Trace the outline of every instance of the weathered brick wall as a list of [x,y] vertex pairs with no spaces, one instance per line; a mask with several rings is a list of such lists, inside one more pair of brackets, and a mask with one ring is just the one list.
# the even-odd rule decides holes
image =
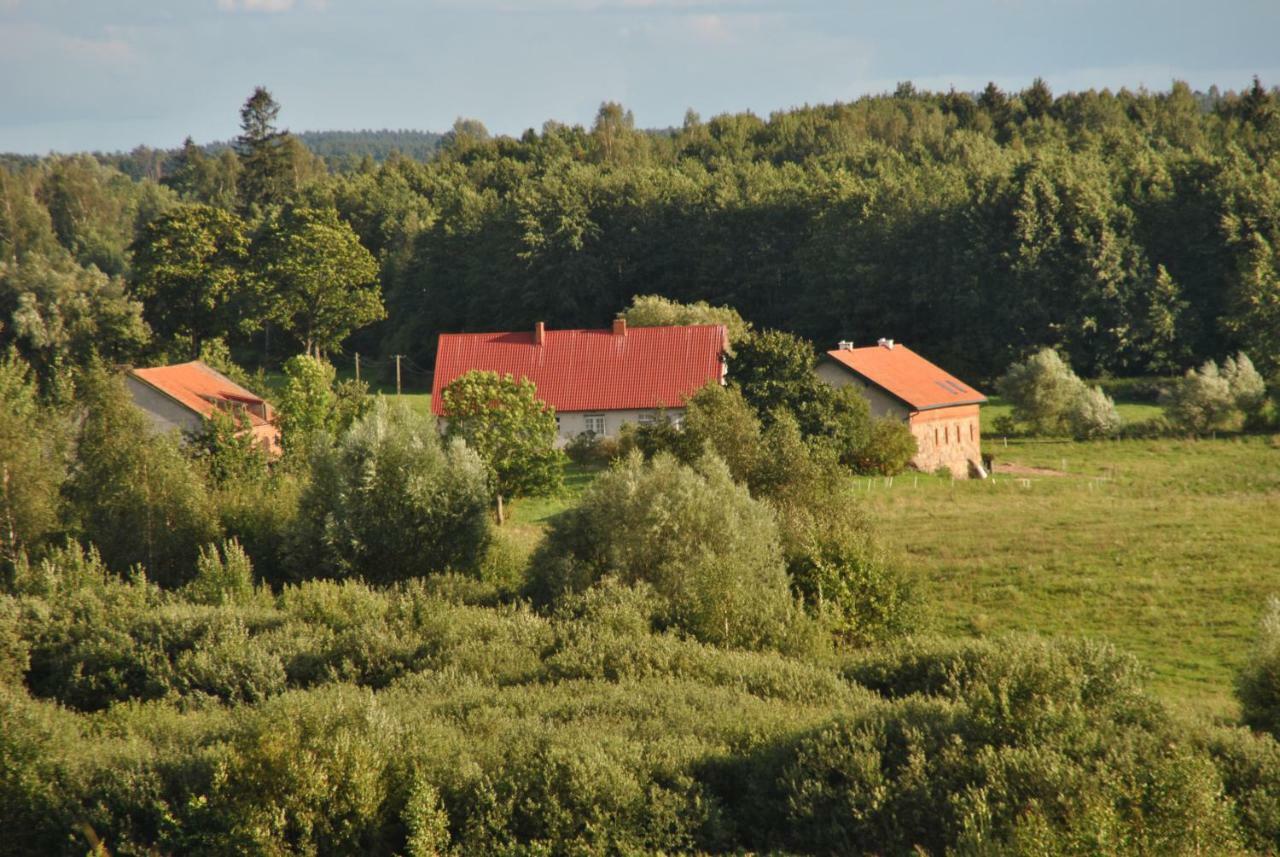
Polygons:
[[911,430],[917,441],[918,453],[912,461],[913,466],[925,472],[933,472],[944,466],[959,478],[966,478],[969,474],[969,461],[981,463],[979,413],[976,405],[917,412],[910,417]]

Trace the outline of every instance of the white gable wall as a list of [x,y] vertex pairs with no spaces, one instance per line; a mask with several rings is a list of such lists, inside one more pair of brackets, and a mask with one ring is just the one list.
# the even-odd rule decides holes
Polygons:
[[198,431],[202,424],[201,416],[148,384],[131,376],[126,376],[126,385],[136,405],[142,410],[149,420],[155,432],[162,433],[176,430],[184,432]]

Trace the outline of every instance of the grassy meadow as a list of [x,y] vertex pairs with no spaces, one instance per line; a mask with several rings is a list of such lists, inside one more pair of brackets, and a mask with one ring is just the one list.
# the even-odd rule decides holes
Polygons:
[[1280,443],[1265,437],[1239,439],[1067,442],[997,440],[987,446],[996,457],[997,474],[987,481],[961,481],[910,474],[887,480],[860,480],[881,533],[918,577],[934,629],[949,635],[980,636],[1014,630],[1104,638],[1139,656],[1153,670],[1153,687],[1179,710],[1233,717],[1232,678],[1252,640],[1267,596],[1280,590]]

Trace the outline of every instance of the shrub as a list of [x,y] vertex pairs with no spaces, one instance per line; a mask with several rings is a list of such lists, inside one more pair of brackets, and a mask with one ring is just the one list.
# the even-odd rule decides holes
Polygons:
[[316,454],[313,479],[301,498],[299,551],[313,558],[314,568],[321,573],[362,576],[371,581],[394,581],[447,570],[474,571],[489,541],[488,494],[485,470],[478,456],[459,441],[443,446],[431,418],[414,414],[407,405],[379,399],[368,415],[353,424],[336,446]]
[[738,387],[712,383],[705,386],[692,396],[687,403],[682,426],[684,441],[675,453],[686,463],[691,463],[703,454],[708,448],[726,463],[735,480],[749,484],[761,457],[762,430],[759,418]]
[[1249,726],[1280,738],[1280,597],[1272,596],[1269,600],[1260,623],[1259,634],[1247,661],[1237,680],[1236,692],[1241,704],[1242,718]]
[[884,418],[873,420],[869,437],[865,445],[855,453],[855,469],[859,474],[895,475],[904,471],[918,450],[917,441],[907,424],[894,419]]
[[1055,434],[1068,428],[1068,416],[1073,405],[1085,389],[1083,382],[1078,378],[1067,363],[1052,348],[1044,348],[1022,361],[1011,366],[996,382],[997,391],[1013,406],[1012,416],[1017,421],[1028,425],[1035,434]]
[[569,442],[564,448],[565,453],[571,461],[580,466],[589,467],[599,467],[607,465],[620,456],[620,440],[607,436],[598,436],[591,432],[582,432]]
[[1197,370],[1188,370],[1185,376],[1169,390],[1163,398],[1166,414],[1170,421],[1184,430],[1196,434],[1205,434],[1211,430],[1237,427],[1241,417],[1229,381],[1222,376],[1216,363],[1210,359]]
[[532,592],[542,603],[554,603],[570,592],[581,592],[610,574],[629,585],[644,581],[653,587],[663,601],[662,621],[706,642],[751,647],[775,644],[784,637],[791,606],[774,517],[768,507],[752,499],[745,488],[734,483],[724,463],[713,457],[704,458],[695,470],[662,453],[647,464],[635,453],[598,478],[584,494],[580,505],[557,518],[532,562]]
[[1105,646],[1009,640],[997,644],[946,644],[872,655],[888,672],[860,671],[883,686],[893,701],[859,716],[846,717],[798,741],[783,765],[776,800],[787,809],[777,824],[787,831],[785,842],[797,851],[833,853],[1095,853],[1102,836],[1112,854],[1194,853],[1239,849],[1230,801],[1223,796],[1223,782],[1210,758],[1183,740],[1184,728],[1161,715],[1135,682],[1132,662]]
[[883,550],[876,544],[860,511],[846,503],[835,503],[818,514],[809,509],[789,507],[781,511],[784,550],[788,572],[793,588],[818,618],[842,640],[863,644],[911,631],[918,612],[918,601],[907,579],[889,563]]
[[1120,432],[1123,422],[1115,406],[1114,401],[1097,386],[1083,389],[1071,404],[1066,415],[1069,428],[1073,437],[1080,439],[1092,439],[1115,436]]
[[182,588],[182,594],[192,603],[212,605],[247,603],[255,599],[270,604],[270,593],[256,588],[252,564],[239,542],[233,538],[223,542],[221,548],[211,545],[201,549],[196,564],[196,576]]
[[1235,406],[1248,418],[1256,417],[1266,402],[1267,392],[1266,383],[1247,355],[1239,351],[1235,356],[1226,358],[1221,369],[1221,376],[1226,380]]

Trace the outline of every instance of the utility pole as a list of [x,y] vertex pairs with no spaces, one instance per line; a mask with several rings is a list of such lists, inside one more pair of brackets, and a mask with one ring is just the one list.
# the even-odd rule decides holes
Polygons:
[[354,356],[355,379],[358,385],[360,381],[360,356],[357,351]]
[[395,355],[396,367],[396,392],[397,396],[401,396],[401,359],[403,355],[397,354]]

